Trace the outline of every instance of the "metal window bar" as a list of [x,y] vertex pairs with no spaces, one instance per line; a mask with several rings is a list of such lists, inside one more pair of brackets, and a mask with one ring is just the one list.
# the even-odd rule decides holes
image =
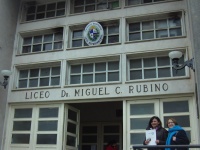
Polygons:
[[200,145],[134,145],[136,146],[132,146],[133,150],[142,150],[142,148],[200,148]]

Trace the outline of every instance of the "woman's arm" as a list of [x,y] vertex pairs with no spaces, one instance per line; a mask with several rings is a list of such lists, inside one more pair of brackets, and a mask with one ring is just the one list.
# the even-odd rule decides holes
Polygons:
[[168,135],[168,131],[166,129],[162,128],[162,137],[161,135],[162,138],[157,140],[159,140],[159,143],[156,144],[160,145],[165,145],[166,144],[166,140]]
[[183,130],[179,131],[178,132],[175,137],[176,137],[176,140],[174,142],[177,144],[181,144],[179,145],[183,144],[186,145],[190,143],[185,131]]

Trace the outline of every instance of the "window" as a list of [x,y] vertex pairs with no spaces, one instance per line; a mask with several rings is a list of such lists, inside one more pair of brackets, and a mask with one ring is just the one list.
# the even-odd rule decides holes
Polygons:
[[142,4],[151,3],[163,1],[167,1],[165,0],[126,0],[126,4],[127,3],[126,5],[134,5]]
[[59,50],[63,49],[63,28],[57,28],[52,30],[54,30],[54,32],[48,32],[50,33],[40,35],[28,36],[23,37],[22,54],[29,53],[42,52],[46,51]]
[[[174,77],[177,76],[185,76],[185,69],[180,70],[176,71],[172,66],[172,63],[169,57],[167,56],[161,56],[159,57],[142,58],[136,59],[131,59],[129,60],[130,66],[129,70],[130,68],[129,80],[147,79],[156,78]],[[180,60],[180,64],[184,62],[184,56],[182,56]]]
[[42,19],[56,17],[65,15],[65,1],[62,1],[53,3],[39,5],[35,4],[32,4],[28,2],[26,3],[24,7],[25,11],[25,15],[26,13],[24,20],[27,21],[37,20]]
[[95,83],[110,82],[119,81],[119,61],[111,61],[107,62],[100,62],[83,64],[79,64],[71,65],[70,80],[70,84],[80,84]]
[[[101,44],[105,44],[118,43],[119,41],[119,22],[117,22],[113,24],[109,24],[101,23],[102,26],[104,31],[104,36],[103,40]],[[72,47],[79,47],[88,46],[84,39],[83,35],[84,29],[80,29],[78,30],[73,30],[72,37]]]
[[182,36],[182,33],[181,18],[178,16],[174,17],[173,17],[161,19],[148,21],[143,21],[139,22],[129,23],[129,41],[145,40],[161,38],[174,37],[178,36]]
[[71,0],[71,6],[72,4],[71,9],[72,7],[71,12],[72,13],[77,13],[88,12],[100,10],[105,9],[111,9],[118,8],[119,6],[119,0]]
[[18,84],[18,88],[25,88],[38,87],[49,86],[53,86],[60,85],[60,66],[57,66],[53,67],[47,67],[41,68],[25,69],[19,70],[19,77]]

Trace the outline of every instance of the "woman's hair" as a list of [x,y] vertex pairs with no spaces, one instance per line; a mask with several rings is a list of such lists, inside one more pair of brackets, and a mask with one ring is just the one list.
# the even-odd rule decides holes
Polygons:
[[178,125],[177,121],[173,118],[169,118],[166,123],[167,127],[168,127],[168,121],[171,120],[172,120],[172,122],[176,125]]
[[154,116],[150,118],[148,125],[146,129],[148,129],[152,128],[151,122],[152,124],[153,119],[156,119],[159,123],[162,128],[162,123],[159,117],[155,116]]
[[110,141],[109,141],[107,145],[110,145],[117,144],[117,141],[116,140],[112,140]]

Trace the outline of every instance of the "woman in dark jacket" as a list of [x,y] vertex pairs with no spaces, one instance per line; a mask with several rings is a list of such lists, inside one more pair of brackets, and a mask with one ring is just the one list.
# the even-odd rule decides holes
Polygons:
[[[156,116],[153,116],[149,121],[148,125],[146,129],[146,130],[150,130],[155,129],[156,131],[156,139],[155,144],[158,145],[165,145],[168,134],[167,130],[162,127],[162,123],[160,119]],[[148,148],[148,150],[164,150],[164,148]],[[143,144],[146,145],[148,145],[150,141],[147,139],[145,140],[144,140]]]
[[[167,125],[169,129],[168,132],[169,132],[168,137],[166,143],[166,145],[188,145],[190,143],[185,131],[182,127],[180,127],[175,119],[171,118],[169,120],[168,118]],[[165,150],[188,150],[188,148],[165,148]]]

